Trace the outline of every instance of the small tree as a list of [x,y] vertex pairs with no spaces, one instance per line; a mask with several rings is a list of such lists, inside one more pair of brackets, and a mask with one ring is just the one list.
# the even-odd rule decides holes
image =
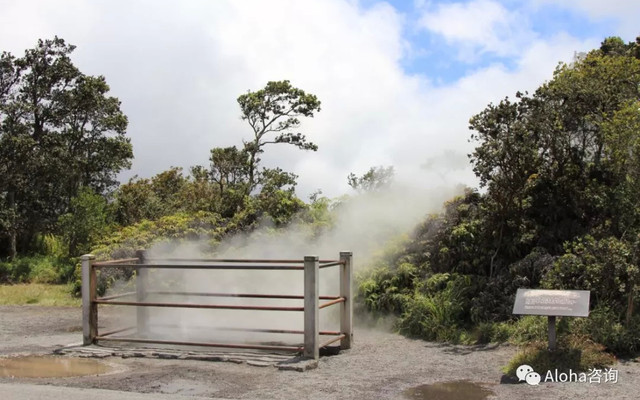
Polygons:
[[107,205],[105,199],[91,190],[90,188],[84,187],[79,192],[77,196],[71,199],[69,212],[60,217],[58,225],[68,249],[68,255],[72,257],[89,252],[92,243],[105,233],[107,225]]
[[266,145],[280,143],[289,144],[304,150],[316,151],[318,147],[314,143],[307,141],[306,136],[296,131],[300,125],[300,117],[313,117],[314,112],[319,112],[321,103],[315,95],[306,93],[302,90],[292,86],[288,80],[282,81],[271,81],[262,89],[255,92],[249,92],[238,97],[237,101],[240,106],[243,120],[247,121],[253,130],[254,136],[252,140],[244,141],[244,150],[248,155],[248,177],[247,194],[251,193],[260,182],[258,174],[259,154],[263,152]]

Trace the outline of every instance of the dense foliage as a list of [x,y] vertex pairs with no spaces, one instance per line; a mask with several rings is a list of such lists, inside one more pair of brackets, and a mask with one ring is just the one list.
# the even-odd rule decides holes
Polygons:
[[320,109],[320,102],[316,96],[293,86],[289,81],[268,82],[265,88],[238,96],[241,117],[251,127],[252,137],[239,147],[213,148],[210,152],[210,165],[192,167],[187,175],[179,168],[171,168],[148,179],[134,178],[119,187],[115,179],[117,173],[131,164],[132,148],[126,135],[127,121],[116,98],[106,96],[109,89],[104,77],[85,76],[73,65],[70,56],[75,47],[56,37],[51,40],[41,40],[20,59],[4,52],[0,57],[0,261],[0,283],[44,282],[51,283],[73,281],[78,290],[78,276],[72,276],[79,255],[93,251],[99,258],[132,256],[135,250],[164,242],[199,239],[211,249],[225,234],[252,230],[258,222],[282,227],[292,221],[318,221],[318,226],[328,223],[329,200],[317,195],[307,205],[294,194],[297,176],[278,168],[264,168],[259,157],[269,145],[288,144],[303,150],[318,150],[299,130],[302,117],[313,117]]
[[85,187],[101,195],[108,195],[117,184],[114,176],[124,168],[128,168],[133,154],[129,139],[125,136],[128,118],[121,112],[119,99],[107,95],[109,88],[103,76],[89,76],[82,73],[71,62],[70,55],[75,48],[57,37],[52,40],[39,41],[35,48],[27,50],[22,58],[16,58],[7,52],[0,54],[0,256],[14,257],[19,253],[33,252],[36,234],[55,232],[59,217],[71,210],[73,200]]
[[398,327],[403,332],[428,339],[457,341],[473,338],[496,339],[506,329],[513,335],[521,321],[514,321],[511,312],[516,289],[537,287],[591,290],[594,317],[568,326],[571,332],[579,332],[620,354],[639,351],[638,307],[640,238],[640,207],[637,203],[640,193],[640,41],[626,44],[617,38],[608,38],[598,49],[577,57],[572,64],[560,64],[551,80],[532,93],[517,93],[515,100],[506,98],[498,104],[492,104],[469,121],[477,147],[470,157],[484,193],[471,190],[446,204],[444,213],[428,217],[401,248],[391,250],[378,266],[362,278],[359,295],[366,308],[376,312],[394,312],[399,316]]

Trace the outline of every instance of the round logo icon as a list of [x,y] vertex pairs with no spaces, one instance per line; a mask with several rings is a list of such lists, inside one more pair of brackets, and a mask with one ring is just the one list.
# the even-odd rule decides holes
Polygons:
[[534,372],[533,368],[531,366],[527,365],[522,365],[517,368],[516,373],[516,374],[519,379],[519,381],[524,381],[526,378],[527,374]]
[[525,379],[528,385],[537,385],[539,384],[541,380],[541,376],[536,372],[531,372],[526,375]]

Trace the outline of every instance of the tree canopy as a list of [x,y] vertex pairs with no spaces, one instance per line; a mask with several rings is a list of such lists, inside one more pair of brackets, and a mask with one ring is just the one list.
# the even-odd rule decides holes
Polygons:
[[315,95],[307,93],[301,89],[292,86],[288,80],[282,81],[270,81],[264,88],[254,92],[250,91],[238,97],[237,101],[240,107],[242,119],[248,122],[253,132],[253,139],[244,142],[244,151],[249,155],[248,166],[248,194],[252,191],[259,182],[257,167],[260,161],[259,156],[264,151],[264,147],[269,144],[287,144],[292,145],[300,149],[316,151],[318,147],[313,143],[308,141],[305,135],[297,131],[301,124],[300,117],[313,117],[315,112],[319,112],[321,103]]
[[[552,78],[532,93],[518,93],[486,108],[470,119],[471,140],[476,146],[469,159],[484,191],[472,190],[446,203],[444,213],[429,216],[415,231],[410,240],[388,253],[360,285],[360,294],[369,309],[376,312],[391,311],[398,314],[400,331],[428,339],[457,340],[470,330],[491,336],[489,329],[511,329],[511,308],[517,288],[585,289],[591,291],[592,319],[570,326],[571,333],[590,337],[618,354],[640,352],[638,301],[640,289],[640,88],[640,40],[627,44],[618,38],[606,38],[600,47],[557,67]],[[521,319],[514,327],[530,329],[527,319]]]
[[86,187],[104,195],[116,187],[115,175],[121,170],[129,167],[133,154],[129,140],[126,136],[127,119],[120,109],[118,98],[108,96],[109,88],[104,77],[85,75],[76,68],[70,57],[75,47],[56,37],[50,40],[39,40],[35,48],[26,50],[23,57],[17,58],[5,52],[0,57],[0,233],[4,239],[1,253],[15,256],[18,247],[27,248],[35,233],[54,230],[58,217],[68,211],[71,201],[82,187]]

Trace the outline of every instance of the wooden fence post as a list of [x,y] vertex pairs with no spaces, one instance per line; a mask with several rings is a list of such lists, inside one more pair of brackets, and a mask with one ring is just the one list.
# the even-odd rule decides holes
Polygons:
[[95,303],[97,287],[97,278],[95,269],[93,267],[93,263],[95,256],[88,254],[81,256],[82,280],[82,306],[83,328],[83,345],[89,345],[93,344],[97,335],[97,323],[98,317],[97,312],[97,304]]
[[351,349],[353,338],[353,309],[352,288],[353,266],[353,259],[352,252],[340,252],[340,259],[343,263],[340,267],[340,296],[345,298],[345,300],[341,305],[340,332],[345,335],[340,344],[341,349]]
[[[147,288],[148,268],[136,268],[136,302],[144,302],[146,299],[147,293]],[[147,307],[137,306],[136,309],[136,323],[138,335],[145,336],[147,332],[148,312]],[[138,259],[138,264],[146,264],[147,255],[145,250],[136,250],[136,256]]]
[[307,358],[311,358],[317,360],[319,357],[319,268],[319,258],[316,256],[305,256],[304,259],[304,351],[303,355]]

